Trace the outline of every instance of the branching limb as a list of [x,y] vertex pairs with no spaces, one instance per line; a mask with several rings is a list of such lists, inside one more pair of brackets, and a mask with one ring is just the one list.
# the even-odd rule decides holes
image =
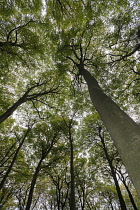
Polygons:
[[1,123],[9,117],[19,106],[27,101],[30,101],[38,98],[39,97],[49,94],[58,94],[58,90],[59,84],[57,87],[53,87],[46,91],[41,90],[39,93],[28,94],[34,89],[40,87],[46,84],[48,82],[44,82],[42,83],[37,83],[31,87],[29,88],[28,89],[23,96],[8,109],[4,114],[0,116],[0,123]]
[[[16,32],[20,29],[26,27],[29,23],[34,22],[36,22],[32,20],[32,19],[30,20],[26,23],[27,24],[21,25],[19,26],[14,28],[8,33],[7,38],[7,42],[11,42],[9,40],[12,33],[12,32],[16,31]],[[16,34],[16,38],[17,40],[17,36]]]
[[0,189],[2,189],[6,181],[6,180],[11,172],[11,171],[16,160],[19,152],[28,134],[32,128],[28,123],[28,128],[25,133],[23,137],[22,137],[18,147],[16,150],[12,160],[6,172],[1,181],[0,185]]
[[44,120],[46,118],[42,118],[38,109],[35,104],[33,100],[31,100],[31,101],[33,105],[33,106],[37,112],[38,115],[40,119]]
[[125,55],[124,56],[120,55],[116,55],[110,54],[112,56],[120,56],[120,58],[112,61],[106,64],[110,64],[115,62],[124,60],[134,54],[135,52],[140,50],[140,44],[138,44],[132,52],[128,53]]

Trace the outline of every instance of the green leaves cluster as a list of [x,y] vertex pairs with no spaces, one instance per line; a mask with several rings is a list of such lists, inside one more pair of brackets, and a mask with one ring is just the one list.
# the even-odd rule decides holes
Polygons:
[[[85,68],[93,74],[107,94],[111,97],[133,117],[138,113],[139,99],[139,51],[133,52],[139,44],[138,27],[138,1],[120,0],[93,1],[87,0],[78,1],[66,0],[29,1],[17,0],[3,0],[0,7],[0,17],[1,21],[0,32],[0,99],[0,115],[4,113],[11,107],[31,88],[28,94],[28,100],[23,101],[17,108],[1,125],[0,131],[1,139],[1,181],[8,170],[20,143],[24,140],[10,171],[1,190],[1,205],[2,209],[13,208],[25,209],[27,202],[32,180],[40,160],[42,161],[38,172],[31,205],[37,209],[69,209],[70,191],[71,184],[70,165],[69,122],[72,122],[71,129],[74,151],[74,159],[75,191],[76,205],[78,209],[108,209],[113,207],[119,209],[119,201],[108,163],[105,156],[99,136],[99,127],[103,128],[106,146],[116,172],[118,167],[124,172],[124,167],[108,134],[98,114],[90,102],[87,88],[82,76],[78,76],[77,64],[82,53],[85,58],[84,62]],[[122,183],[118,179],[126,205],[133,207]],[[136,204],[140,206],[133,184],[129,185],[130,179],[128,178],[127,182],[134,197]],[[25,136],[29,128],[30,132]]]

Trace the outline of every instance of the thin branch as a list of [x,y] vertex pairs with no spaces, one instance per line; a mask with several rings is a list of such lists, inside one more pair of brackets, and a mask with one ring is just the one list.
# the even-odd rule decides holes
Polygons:
[[73,46],[72,44],[72,50],[75,56],[79,61],[80,59]]
[[125,60],[125,58],[129,57],[135,53],[135,52],[140,50],[140,44],[138,44],[132,52],[128,53],[125,55],[124,56],[120,55],[110,55],[113,56],[122,56],[120,58],[107,63],[108,64],[109,64],[119,61]]
[[[86,60],[87,51],[92,39],[92,36],[94,35],[91,35],[87,45],[86,46],[84,56],[84,60]],[[90,57],[93,58],[93,56]],[[91,59],[90,58],[90,60],[91,60]]]
[[74,60],[74,59],[68,56],[65,58],[67,58],[72,61],[76,66],[77,64]]
[[135,74],[140,75],[140,73],[136,71],[133,69],[132,70]]
[[[8,150],[5,155],[0,161],[1,163],[0,167],[4,165],[3,164],[7,161],[7,159],[5,160],[5,159],[11,151],[16,144],[16,142],[14,142]],[[1,162],[3,162],[4,160],[4,163]],[[10,156],[11,158],[11,155]],[[9,160],[9,157],[8,158]]]
[[9,39],[12,32],[15,31],[19,30],[21,28],[26,27],[29,23],[34,22],[36,22],[31,19],[30,21],[29,21],[25,24],[14,28],[8,33],[7,38],[7,42],[9,42]]
[[50,105],[46,102],[44,102],[39,99],[35,99],[33,100],[41,103],[49,107],[50,108],[60,110],[62,110],[55,107]]
[[123,92],[130,87],[133,82],[138,81],[140,80],[140,78],[137,78],[133,80],[128,84],[127,83],[127,87],[123,90],[121,91]]
[[32,103],[34,107],[37,112],[40,119],[44,120],[46,118],[42,118],[38,109],[35,104],[33,100],[31,100]]
[[55,94],[59,92],[55,90],[57,90],[59,86],[55,87],[57,88],[53,88],[47,91],[41,91],[41,92],[29,95],[26,97],[25,101],[29,101],[35,99],[44,95],[50,94],[51,93],[55,93]]

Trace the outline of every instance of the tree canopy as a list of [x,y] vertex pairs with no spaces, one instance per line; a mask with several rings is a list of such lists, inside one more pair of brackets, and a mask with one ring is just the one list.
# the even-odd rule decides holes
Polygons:
[[139,0],[109,0],[103,1],[79,0],[75,1],[69,0],[39,0],[33,1],[5,0],[0,3],[0,17],[1,21],[0,28],[0,99],[0,134],[1,138],[0,209],[54,209],[62,210],[67,209],[74,210],[79,209],[83,210],[98,209],[140,209],[139,199],[140,193],[140,157],[139,153],[140,145],[139,109],[140,93],[140,62],[139,58],[140,44]]

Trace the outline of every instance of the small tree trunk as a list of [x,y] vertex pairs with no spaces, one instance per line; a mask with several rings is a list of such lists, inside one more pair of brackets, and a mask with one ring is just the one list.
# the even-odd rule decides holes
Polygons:
[[69,135],[68,139],[69,137],[70,149],[70,168],[71,182],[70,197],[70,210],[76,210],[75,195],[75,184],[74,169],[74,159],[73,144],[73,140],[71,132],[72,124],[71,126],[72,121],[70,120],[68,125],[67,126],[69,131]]
[[136,205],[132,194],[129,188],[123,175],[121,172],[122,171],[119,171],[120,177],[121,175],[121,180],[123,183],[126,189],[129,196],[129,198],[133,207],[134,210],[138,210],[137,206]]
[[38,175],[41,167],[41,164],[43,160],[43,158],[41,158],[38,164],[34,174],[33,177],[31,184],[31,185],[28,197],[27,204],[25,210],[30,210],[31,205],[32,201],[32,200],[34,189]]
[[30,210],[31,204],[32,204],[32,200],[34,189],[36,182],[36,181],[38,177],[38,175],[40,171],[42,162],[47,156],[51,150],[55,141],[56,137],[55,134],[54,136],[48,149],[49,150],[44,151],[44,147],[42,147],[42,155],[38,164],[35,171],[31,182],[31,186],[29,192],[28,198],[25,210]]
[[128,193],[129,197],[130,200],[134,210],[138,210],[137,206],[136,205],[132,195],[129,189],[129,188],[125,182],[123,182],[126,189]]
[[6,120],[9,116],[11,116],[16,109],[23,103],[26,101],[26,96],[25,93],[23,97],[22,97],[9,108],[5,113],[0,116],[0,123],[1,123]]
[[5,182],[9,175],[16,160],[19,152],[24,142],[26,137],[28,134],[30,130],[31,129],[28,129],[25,135],[19,145],[15,153],[10,165],[2,180],[0,184],[0,189],[2,189],[5,183]]
[[126,205],[121,192],[118,181],[116,175],[114,168],[112,164],[112,160],[111,162],[107,149],[105,144],[104,139],[101,135],[100,133],[99,136],[101,140],[103,147],[104,152],[110,168],[111,169],[111,173],[116,187],[116,189],[118,196],[120,204],[122,210],[127,210]]

